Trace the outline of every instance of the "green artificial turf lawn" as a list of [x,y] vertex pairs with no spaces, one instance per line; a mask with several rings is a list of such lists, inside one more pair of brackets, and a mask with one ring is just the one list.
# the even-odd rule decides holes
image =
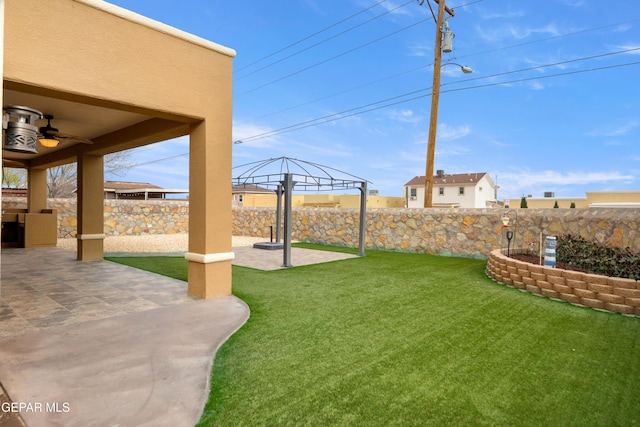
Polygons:
[[[211,393],[199,425],[435,425],[534,425],[640,425],[640,320],[551,301],[496,284],[485,276],[486,261],[415,254],[368,251],[367,257],[269,272],[233,267],[233,291],[251,307],[250,319],[217,353],[212,374]],[[138,258],[117,260],[185,280],[187,264],[183,259]]]

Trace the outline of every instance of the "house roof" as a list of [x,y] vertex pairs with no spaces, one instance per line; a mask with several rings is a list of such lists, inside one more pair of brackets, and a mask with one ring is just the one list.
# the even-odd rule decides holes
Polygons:
[[[434,177],[433,185],[436,186],[456,185],[467,184],[475,185],[488,173],[484,172],[480,172],[478,173],[450,174],[444,174],[440,176],[436,175]],[[425,176],[417,176],[404,185],[407,186],[424,186]]]
[[189,194],[189,189],[166,189],[149,183],[137,182],[109,181],[104,181],[104,192],[111,192],[122,195],[128,194],[130,195],[138,193],[165,194]]
[[246,193],[271,194],[274,192],[272,191],[254,184],[238,184],[232,186],[232,193]]
[[105,190],[124,190],[153,189],[162,190],[162,187],[157,186],[149,183],[137,182],[110,181],[105,181],[104,186]]

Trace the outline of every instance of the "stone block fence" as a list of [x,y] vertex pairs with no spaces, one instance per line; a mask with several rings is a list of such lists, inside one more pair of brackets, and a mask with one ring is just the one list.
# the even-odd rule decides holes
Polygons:
[[[502,209],[417,209],[390,208],[367,210],[365,246],[377,249],[469,257],[487,259],[493,250],[506,248],[507,244],[501,219],[506,211]],[[541,234],[543,240],[548,235],[572,234],[614,247],[627,247],[640,252],[640,212],[636,209],[618,209],[593,208],[589,209],[522,209],[508,213],[511,219],[509,228],[515,235],[510,248],[529,248],[534,241],[539,248]],[[188,233],[188,200],[105,200],[105,214],[104,232],[108,236]],[[358,209],[331,208],[294,208],[292,216],[292,239],[341,246],[357,246],[359,213]],[[233,235],[264,237],[268,240],[271,226],[275,227],[275,208],[233,207],[231,223]],[[76,199],[49,199],[48,206],[58,211],[59,238],[72,238],[76,236]],[[2,198],[2,208],[26,208],[25,198]]]

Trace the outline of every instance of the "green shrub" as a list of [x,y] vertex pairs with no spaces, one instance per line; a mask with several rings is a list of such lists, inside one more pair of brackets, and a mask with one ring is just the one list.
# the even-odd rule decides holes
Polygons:
[[526,198],[526,197],[523,196],[521,199],[520,208],[528,208],[528,204]]
[[632,251],[630,248],[612,248],[596,243],[587,241],[579,237],[571,235],[563,235],[558,237],[556,252],[557,260],[579,268],[595,272],[595,273],[613,277],[636,279],[640,279],[640,253]]

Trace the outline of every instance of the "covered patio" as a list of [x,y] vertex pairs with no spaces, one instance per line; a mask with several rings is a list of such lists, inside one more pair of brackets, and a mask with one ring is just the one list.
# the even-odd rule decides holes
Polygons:
[[[55,247],[48,235],[55,234],[55,213],[47,207],[47,168],[78,162],[77,262],[103,259],[103,223],[104,155],[185,135],[190,139],[189,181],[190,204],[189,274],[187,295],[207,299],[231,294],[231,204],[231,108],[233,50],[205,40],[99,0],[60,0],[53,2],[34,0],[4,0],[2,20],[3,111],[10,128],[26,126],[6,113],[13,106],[21,106],[40,113],[31,124],[40,134],[3,141],[2,166],[26,169],[28,178],[28,207],[20,212],[3,212],[3,222],[17,224],[24,237],[20,242],[23,247]],[[46,126],[55,127],[54,144],[43,145],[41,129]],[[25,269],[35,262],[25,257]],[[3,276],[1,285],[10,286]],[[43,115],[53,116],[49,123]]]

